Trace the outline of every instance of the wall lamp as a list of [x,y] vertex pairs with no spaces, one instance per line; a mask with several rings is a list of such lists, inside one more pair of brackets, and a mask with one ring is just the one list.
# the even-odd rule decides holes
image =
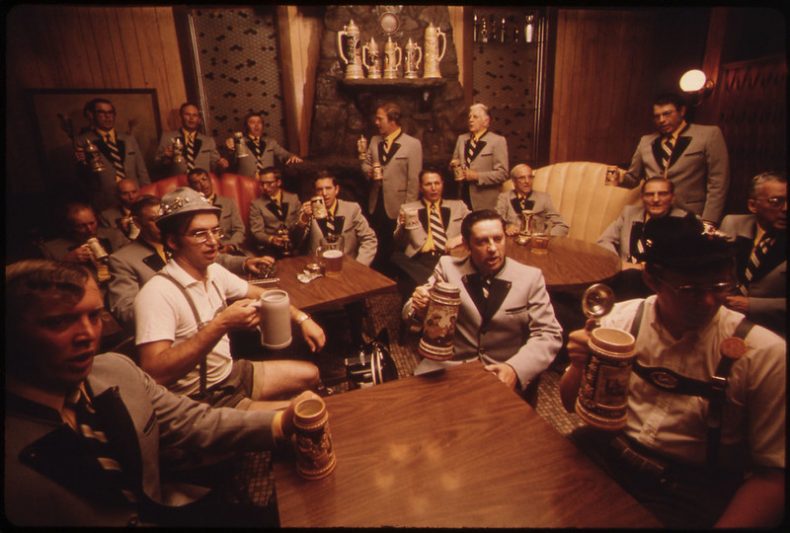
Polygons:
[[693,101],[693,105],[697,105],[707,96],[711,93],[714,87],[714,82],[706,76],[702,70],[694,69],[685,72],[680,78],[679,83],[681,90],[688,94]]

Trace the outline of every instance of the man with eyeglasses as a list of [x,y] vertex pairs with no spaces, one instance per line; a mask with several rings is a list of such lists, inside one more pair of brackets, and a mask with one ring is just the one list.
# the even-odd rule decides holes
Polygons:
[[747,207],[751,214],[741,215],[727,215],[722,222],[721,230],[735,237],[738,248],[737,271],[740,284],[738,293],[727,297],[725,304],[730,308],[743,313],[752,320],[786,337],[786,299],[787,253],[786,243],[787,187],[786,176],[777,172],[765,172],[753,177],[750,183]]
[[513,235],[518,233],[522,225],[522,213],[531,212],[536,216],[548,221],[552,224],[551,235],[563,236],[568,234],[569,226],[555,209],[548,193],[533,190],[534,173],[531,167],[522,163],[513,167],[509,173],[514,186],[512,190],[500,193],[497,199],[496,210],[506,222],[506,235]]
[[[134,301],[142,286],[160,270],[164,267],[168,259],[156,221],[160,215],[160,199],[150,195],[143,195],[132,205],[131,215],[135,225],[141,229],[138,237],[129,244],[109,256],[110,281],[108,287],[108,308],[119,323],[134,334]],[[247,273],[260,274],[262,269],[274,264],[274,258],[269,256],[257,257],[240,256],[219,253],[216,262],[235,274],[242,276]]]
[[[141,367],[157,381],[175,392],[218,406],[229,406],[244,409],[265,409],[286,404],[260,401],[277,399],[318,385],[318,367],[306,361],[286,360],[249,361],[242,359],[234,361],[231,355],[228,332],[235,329],[253,329],[259,324],[258,308],[255,304],[264,290],[247,282],[215,263],[220,247],[219,208],[207,201],[204,196],[188,188],[179,188],[164,196],[161,204],[162,214],[157,220],[164,245],[173,255],[166,265],[143,286],[135,301],[136,341]],[[316,352],[325,345],[325,333],[307,314],[291,306],[291,320],[298,326],[311,351]]]
[[[135,180],[139,186],[150,184],[149,174],[139,144],[133,135],[117,131],[115,126],[116,118],[116,110],[112,102],[103,98],[95,98],[86,103],[83,112],[90,124],[90,130],[77,136],[75,143],[75,158],[80,163],[79,172],[87,186],[93,200],[94,207],[100,211],[113,205],[115,201],[116,183],[125,178]],[[91,171],[85,155],[85,147],[88,139],[98,148],[98,156],[104,168],[97,176]]]
[[[627,422],[622,432],[606,432],[585,426],[573,432],[572,439],[669,528],[772,527],[782,522],[784,510],[786,373],[786,345],[780,337],[721,304],[735,285],[735,245],[722,234],[705,231],[701,219],[691,216],[654,218],[645,225],[645,283],[657,294],[616,304],[610,314],[601,319],[601,326],[629,331],[634,337],[636,358],[627,391]],[[583,329],[572,332],[567,346],[571,362],[560,381],[560,395],[565,408],[572,412],[589,354],[588,333]]]
[[619,217],[608,226],[598,239],[597,244],[619,255],[622,263],[622,270],[613,281],[612,285],[618,300],[622,300],[646,296],[651,293],[642,280],[641,271],[644,267],[645,244],[643,234],[644,225],[650,220],[667,216],[682,217],[686,215],[686,211],[674,205],[674,183],[662,177],[655,177],[642,182],[641,205],[629,205],[624,207]]
[[297,195],[283,189],[280,171],[273,167],[266,167],[260,173],[258,179],[262,192],[261,196],[251,202],[249,216],[250,230],[253,237],[263,252],[279,257],[292,246],[293,231],[297,221],[301,204]]
[[204,168],[194,168],[187,173],[188,184],[194,190],[202,194],[214,205],[220,209],[220,227],[222,231],[220,237],[220,253],[237,254],[244,254],[241,248],[245,240],[245,227],[236,202],[232,199],[215,193],[210,175]]

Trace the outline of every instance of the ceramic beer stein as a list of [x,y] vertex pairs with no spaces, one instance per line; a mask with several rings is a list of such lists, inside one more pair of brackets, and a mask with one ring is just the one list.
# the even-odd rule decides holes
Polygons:
[[343,30],[338,32],[337,45],[340,58],[346,66],[345,79],[363,79],[364,77],[362,66],[360,39],[360,32],[359,28],[352,19],[349,24],[344,26]]
[[430,23],[425,31],[424,52],[424,71],[423,78],[441,78],[441,74],[439,65],[446,51],[446,34],[437,27]]
[[394,79],[399,77],[399,70],[402,59],[402,49],[398,44],[392,41],[391,37],[388,37],[388,41],[385,45],[384,60],[385,65],[384,72],[384,79]]
[[377,44],[374,38],[371,37],[370,42],[363,45],[362,48],[362,60],[363,66],[367,68],[368,72],[368,79],[380,79],[382,75],[381,55]]
[[418,78],[418,72],[420,64],[422,60],[422,48],[417,44],[412,42],[410,37],[405,47],[405,70],[404,77],[407,79],[414,79]]

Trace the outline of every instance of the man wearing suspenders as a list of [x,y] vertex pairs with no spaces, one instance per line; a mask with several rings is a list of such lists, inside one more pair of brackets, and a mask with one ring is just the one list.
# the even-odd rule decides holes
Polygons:
[[[161,204],[162,214],[157,221],[164,245],[171,251],[172,257],[162,269],[142,287],[135,300],[136,339],[140,366],[158,382],[173,391],[218,406],[228,406],[243,409],[264,409],[288,405],[259,401],[276,399],[318,385],[318,368],[306,361],[262,361],[232,360],[227,332],[233,329],[255,328],[259,322],[258,309],[253,305],[264,290],[248,283],[214,262],[220,246],[219,208],[212,204],[201,194],[184,186],[164,196]],[[291,319],[299,328],[311,350],[319,351],[325,343],[324,331],[307,314],[291,306]]]
[[[611,313],[602,319],[600,325],[630,331],[635,338],[636,359],[628,386],[627,423],[621,433],[604,432],[585,426],[574,432],[572,439],[668,527],[771,527],[782,522],[784,510],[786,346],[782,338],[745,320],[744,316],[721,305],[735,287],[734,245],[721,234],[703,230],[703,222],[690,216],[652,219],[645,226],[646,262],[644,280],[655,296],[617,303]],[[572,361],[560,381],[560,393],[565,409],[573,410],[589,351],[585,329],[571,332],[567,350]]]

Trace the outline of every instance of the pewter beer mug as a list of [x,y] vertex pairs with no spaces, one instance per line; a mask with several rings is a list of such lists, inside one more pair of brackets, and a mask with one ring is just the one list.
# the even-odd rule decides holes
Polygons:
[[360,32],[359,28],[352,19],[349,24],[344,26],[342,31],[338,32],[337,44],[339,53],[341,59],[346,65],[345,79],[363,79],[364,77],[362,66],[361,48],[360,41]]
[[173,159],[173,163],[177,165],[184,163],[184,155],[183,157],[184,150],[184,146],[180,138],[181,137],[174,137],[172,141]]
[[380,79],[382,75],[381,55],[377,44],[374,38],[371,37],[370,42],[363,45],[362,48],[362,60],[363,66],[367,68],[368,72],[368,79]]
[[404,78],[409,79],[414,79],[418,78],[418,72],[420,64],[422,60],[422,48],[417,44],[412,42],[410,37],[405,47],[405,57]]
[[384,79],[395,79],[399,77],[399,70],[402,59],[402,49],[398,44],[392,41],[391,37],[388,37],[388,41],[385,45],[384,60],[385,65],[384,72]]
[[102,161],[99,150],[96,146],[90,139],[86,139],[84,148],[86,160],[87,161],[92,172],[97,173],[97,174],[103,172],[106,168]]
[[440,67],[440,62],[445,55],[447,42],[445,33],[430,22],[425,31],[424,54],[424,71],[423,78],[441,78]]
[[362,134],[356,144],[358,155],[358,159],[361,161],[365,161],[367,158],[367,151],[369,144],[367,139]]

